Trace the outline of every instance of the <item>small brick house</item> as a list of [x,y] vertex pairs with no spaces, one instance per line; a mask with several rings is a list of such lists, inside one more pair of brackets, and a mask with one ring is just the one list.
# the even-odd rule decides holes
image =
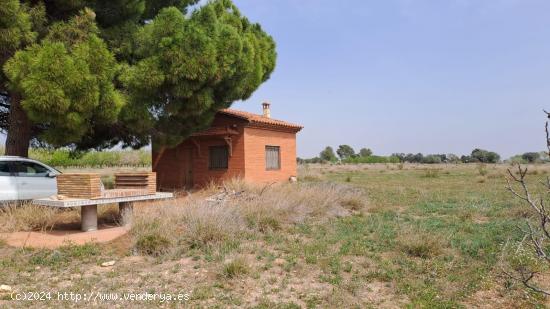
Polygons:
[[296,148],[296,134],[303,128],[298,125],[270,118],[270,107],[269,103],[263,103],[263,115],[230,109],[219,110],[209,129],[195,133],[176,147],[171,149],[166,149],[152,154],[153,164],[153,171],[157,173],[157,185],[162,190],[170,190],[187,189],[204,186],[211,182],[217,182],[236,177],[242,178],[246,181],[259,183],[280,182],[286,181],[297,175]]

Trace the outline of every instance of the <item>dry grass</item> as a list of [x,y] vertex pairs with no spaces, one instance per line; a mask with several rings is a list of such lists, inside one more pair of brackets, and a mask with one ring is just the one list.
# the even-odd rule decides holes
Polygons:
[[0,208],[0,232],[31,231],[49,230],[53,228],[56,222],[56,216],[59,212],[58,208],[45,207],[27,204],[19,206],[13,205],[4,206]]
[[405,233],[401,233],[398,238],[402,251],[412,257],[416,257],[426,259],[435,257],[443,253],[443,248],[446,246],[440,236],[426,233],[422,233],[417,231],[410,231],[410,230]]
[[330,218],[346,216],[366,209],[366,199],[362,190],[340,184],[325,183],[286,184],[267,186],[256,186],[247,184],[239,180],[231,180],[221,186],[225,192],[230,192],[224,200],[210,201],[206,197],[220,190],[214,184],[202,192],[189,197],[157,204],[147,208],[137,214],[132,232],[135,237],[137,250],[152,255],[159,255],[169,251],[191,249],[208,249],[240,239],[247,233],[275,231],[290,225],[311,221],[326,220]]
[[[65,209],[34,205],[27,203],[20,205],[11,204],[0,207],[0,233],[5,233],[23,231],[46,231],[54,229],[56,226],[68,223],[78,223],[80,219],[80,208],[72,208]],[[98,208],[98,219],[100,223],[116,223],[118,219],[118,207],[115,205],[109,205]]]
[[[86,291],[99,287],[116,292],[138,290],[148,287],[157,292],[168,292],[192,288],[192,298],[188,303],[173,305],[190,307],[319,308],[351,307],[366,308],[389,308],[534,307],[548,305],[548,301],[527,292],[519,285],[503,281],[496,263],[503,244],[509,239],[522,241],[516,225],[527,215],[521,202],[513,199],[505,189],[504,176],[509,165],[486,165],[482,176],[476,164],[441,165],[389,164],[363,165],[310,165],[301,167],[300,183],[293,185],[252,186],[237,180],[210,187],[185,198],[137,206],[135,223],[131,234],[113,244],[99,246],[97,250],[74,248],[61,255],[55,251],[23,251],[4,246],[0,251],[0,283],[6,283],[18,290],[44,290],[48,289]],[[530,179],[534,184],[543,179],[550,169],[550,165],[537,165]],[[116,266],[109,270],[98,266],[98,261],[117,260]],[[438,177],[425,177],[426,169],[439,169]],[[51,302],[48,306],[63,306],[67,303]],[[155,308],[157,302],[143,305]]]
[[250,267],[248,263],[244,257],[240,256],[235,258],[224,263],[221,274],[223,277],[231,279],[245,275],[250,272]]

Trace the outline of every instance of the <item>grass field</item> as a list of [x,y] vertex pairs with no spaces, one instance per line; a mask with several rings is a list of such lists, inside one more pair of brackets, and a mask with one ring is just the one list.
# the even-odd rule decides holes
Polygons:
[[[242,192],[219,203],[204,200],[218,191],[212,188],[172,202],[158,203],[137,209],[135,223],[129,235],[108,245],[67,246],[58,250],[11,249],[0,241],[0,284],[7,284],[20,291],[126,292],[189,293],[191,298],[185,304],[195,307],[313,308],[318,307],[396,308],[403,307],[439,308],[482,307],[542,307],[550,305],[547,300],[503,276],[499,261],[504,243],[521,240],[522,235],[516,227],[522,223],[526,208],[505,190],[506,165],[437,165],[378,164],[334,166],[313,165],[300,168],[300,184],[263,187],[254,187],[238,182],[227,183],[229,192]],[[0,224],[7,232],[8,221],[19,220],[10,230],[37,229],[52,222],[27,215],[29,210],[20,209],[0,214]],[[533,185],[550,174],[550,166],[530,166],[530,181]],[[104,221],[113,217],[114,208],[102,211]],[[113,268],[100,267],[101,262],[117,260]],[[64,213],[52,215],[77,220],[77,215]],[[159,302],[146,302],[137,305],[154,307]],[[57,303],[53,301],[33,303],[45,306]],[[52,213],[40,215],[50,219]]]

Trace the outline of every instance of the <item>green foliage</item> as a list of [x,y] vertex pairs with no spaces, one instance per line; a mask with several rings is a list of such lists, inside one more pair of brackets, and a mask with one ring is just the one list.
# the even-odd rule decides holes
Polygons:
[[88,262],[91,260],[96,259],[102,253],[96,244],[88,243],[90,244],[80,245],[70,244],[63,246],[56,250],[45,250],[29,251],[28,264],[33,265],[47,266],[55,268],[64,266],[71,262],[71,260],[78,260],[81,262]]
[[528,163],[523,157],[522,155],[516,155],[509,158],[508,162],[518,164],[524,164]]
[[137,45],[136,53],[140,59],[135,66],[129,67],[123,76],[123,80],[130,93],[131,104],[124,110],[124,117],[133,131],[145,136],[154,131],[153,138],[158,145],[174,145],[192,133],[209,125],[216,111],[229,107],[232,102],[249,98],[260,84],[268,79],[275,66],[275,42],[256,24],[251,24],[246,18],[242,17],[236,7],[229,0],[217,0],[209,3],[187,17],[177,8],[168,8],[161,10],[159,14],[136,35]]
[[529,163],[534,163],[540,161],[541,157],[540,153],[536,152],[527,152],[522,155],[522,159]]
[[94,126],[109,125],[116,121],[118,113],[124,102],[120,93],[114,89],[113,81],[118,67],[114,57],[108,50],[106,45],[98,36],[98,29],[94,22],[94,13],[87,10],[69,21],[57,23],[52,26],[48,35],[40,44],[35,44],[27,49],[18,51],[4,66],[5,73],[9,80],[9,88],[19,93],[23,98],[21,103],[31,122],[44,124],[48,127],[41,134],[41,139],[54,146],[59,146],[79,142],[84,135],[93,130]]
[[349,158],[343,161],[345,163],[355,164],[366,163],[399,163],[400,161],[398,157],[392,156],[371,156],[373,155],[366,157],[355,157]]
[[367,157],[372,155],[373,153],[371,149],[367,148],[363,148],[361,149],[360,150],[359,155],[362,157]]
[[313,163],[313,164],[317,163],[321,164],[325,164],[332,161],[329,161],[322,159],[318,157],[314,157],[314,158],[307,159],[297,158],[297,163],[300,164],[306,164]]
[[319,158],[322,160],[330,162],[334,162],[337,161],[337,158],[332,147],[328,146],[320,153]]
[[463,154],[460,158],[461,162],[464,163],[470,163],[475,162],[477,161],[470,156],[464,155]]
[[461,162],[459,157],[457,155],[450,153],[452,154],[447,154],[447,162],[457,164],[455,163],[459,163]]
[[102,151],[104,152],[93,151],[84,153],[72,152],[67,149],[47,150],[49,149],[31,149],[29,155],[30,158],[35,159],[51,166],[60,168],[63,167],[105,167],[128,166],[151,166],[151,160],[150,151],[144,150],[120,151]]
[[[150,143],[152,136],[159,144],[173,145],[192,133],[208,126],[218,109],[229,107],[235,101],[249,98],[259,85],[269,78],[275,66],[276,54],[274,40],[257,25],[244,18],[230,0],[214,0],[188,11],[199,0],[79,0],[27,1],[5,0],[0,7],[0,63],[3,72],[0,76],[0,102],[22,106],[29,119],[24,128],[32,127],[33,144],[43,143],[54,147],[65,146],[78,149],[92,149],[108,148],[122,142],[124,146],[140,147]],[[11,110],[3,107],[0,111],[0,128],[15,136],[22,126],[9,126],[6,120]]]
[[346,160],[352,158],[356,156],[355,151],[351,146],[347,145],[340,145],[336,151],[341,160]]
[[442,163],[442,160],[440,155],[426,155],[426,156],[422,158],[421,163],[428,164],[435,164]]
[[[28,9],[18,0],[4,0],[0,6],[0,66],[19,49],[33,42],[37,38],[37,33],[33,31],[32,27],[31,16]],[[2,85],[0,85],[0,89],[2,89]],[[2,78],[0,80],[3,84]]]
[[494,152],[486,151],[488,150],[478,149],[477,148],[472,151],[470,158],[475,162],[490,163],[498,163],[500,160],[500,155]]

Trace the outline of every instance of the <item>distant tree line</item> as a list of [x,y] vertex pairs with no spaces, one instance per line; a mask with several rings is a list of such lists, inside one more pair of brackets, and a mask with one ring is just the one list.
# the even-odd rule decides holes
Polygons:
[[350,145],[340,145],[336,151],[330,146],[321,151],[318,157],[307,159],[298,158],[298,163],[335,163],[339,162],[344,163],[398,163],[400,162],[398,158],[394,156],[380,156],[374,155],[372,150],[369,148],[361,148],[358,153]]
[[539,152],[528,152],[521,154],[516,155],[510,158],[509,162],[516,163],[526,164],[529,163],[541,163],[550,162],[550,159],[547,152],[543,151]]
[[500,155],[495,152],[485,150],[476,148],[472,151],[470,155],[463,155],[460,157],[454,154],[433,154],[423,155],[422,153],[412,154],[396,153],[392,155],[399,158],[400,162],[417,163],[431,164],[442,163],[488,163],[496,163],[500,162]]
[[[501,157],[498,153],[478,148],[474,149],[469,155],[443,154],[437,154],[407,153],[394,153],[389,156],[382,156],[374,155],[370,148],[361,148],[358,153],[350,145],[340,145],[335,151],[331,146],[327,146],[324,150],[321,151],[318,157],[307,159],[298,158],[298,163],[405,163],[403,162],[412,163],[430,164],[447,163],[497,163],[501,162]],[[524,163],[529,163],[550,162],[550,160],[545,152],[526,152],[526,153],[514,156],[505,162]]]

